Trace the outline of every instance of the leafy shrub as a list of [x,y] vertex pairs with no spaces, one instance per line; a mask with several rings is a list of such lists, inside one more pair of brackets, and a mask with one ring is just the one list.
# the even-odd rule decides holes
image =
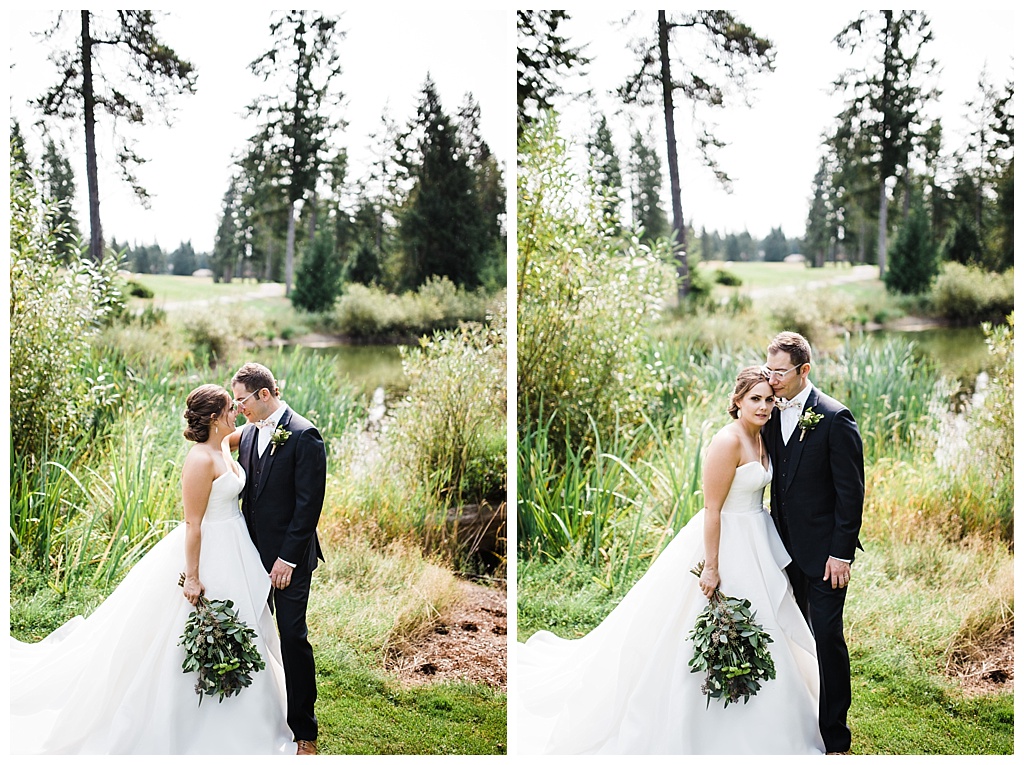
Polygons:
[[715,273],[715,281],[719,284],[727,286],[741,286],[743,283],[742,279],[734,273],[723,269],[717,269]]
[[338,302],[329,323],[335,330],[357,338],[409,337],[457,327],[460,321],[483,321],[490,303],[494,300],[504,300],[504,292],[493,298],[481,290],[469,291],[455,285],[445,277],[431,277],[414,292],[407,292],[400,295],[390,294],[377,286],[350,284]]
[[109,268],[82,261],[63,267],[57,250],[58,242],[44,224],[47,208],[39,206],[32,185],[20,176],[17,157],[12,156],[10,178],[10,413],[12,448],[16,454],[41,455],[47,442],[62,434],[71,439],[81,428],[79,413],[89,388],[78,371],[89,350],[89,338],[111,306],[103,302],[112,298],[103,279],[111,272]]
[[266,332],[266,321],[257,309],[250,307],[241,310],[237,309],[213,308],[189,312],[183,320],[184,335],[192,350],[195,364],[213,366],[235,356],[244,343],[253,343],[263,338]]
[[937,251],[931,237],[931,226],[929,217],[919,199],[915,201],[908,218],[900,228],[889,252],[889,265],[884,277],[886,288],[891,292],[903,294],[919,294],[927,291],[938,270]]
[[938,314],[950,320],[967,323],[986,321],[1000,322],[1013,311],[1014,288],[1013,283],[1013,269],[1000,273],[988,272],[973,266],[966,266],[956,263],[945,263],[932,291],[932,306]]
[[400,465],[414,484],[422,484],[446,506],[502,497],[508,468],[505,464],[506,340],[505,320],[502,312],[489,325],[465,324],[460,329],[437,334],[418,349],[406,352],[402,363],[411,382],[407,396],[396,410],[394,428],[387,442],[393,464]]
[[556,121],[550,117],[525,133],[520,144],[518,183],[518,383],[519,423],[539,423],[553,416],[552,433],[568,433],[571,443],[586,443],[621,429],[637,428],[657,396],[658,372],[644,364],[648,329],[659,315],[670,283],[667,243],[647,247],[634,237],[621,238],[606,226],[600,199],[586,194],[587,184],[570,169],[566,144],[558,137]]
[[340,282],[342,270],[342,263],[335,250],[333,235],[327,231],[321,231],[316,236],[311,246],[307,246],[301,257],[290,301],[296,309],[312,313],[324,312],[332,308],[340,292]]
[[134,280],[128,280],[126,286],[129,296],[138,298],[149,299],[154,298],[154,292],[146,286]]
[[779,295],[772,299],[772,320],[777,331],[793,331],[802,334],[817,349],[826,349],[835,344],[835,335],[834,328],[838,326],[850,330],[855,329],[857,324],[856,311],[853,301],[849,296],[834,290],[823,289],[811,290],[805,289]]

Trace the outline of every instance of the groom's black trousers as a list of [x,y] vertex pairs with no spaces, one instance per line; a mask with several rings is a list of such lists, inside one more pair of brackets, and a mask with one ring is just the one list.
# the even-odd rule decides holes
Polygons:
[[296,740],[316,741],[318,732],[317,720],[314,711],[314,704],[317,696],[314,657],[308,638],[306,611],[312,576],[312,572],[304,567],[297,567],[293,572],[290,585],[283,589],[272,589],[271,597],[280,636],[288,702],[287,720]]
[[794,589],[794,596],[814,635],[818,657],[820,676],[819,725],[827,752],[844,752],[850,750],[851,734],[846,721],[851,702],[850,659],[843,633],[843,609],[847,590],[843,588],[833,589],[830,581],[824,581],[819,577],[807,577],[793,562],[786,570]]

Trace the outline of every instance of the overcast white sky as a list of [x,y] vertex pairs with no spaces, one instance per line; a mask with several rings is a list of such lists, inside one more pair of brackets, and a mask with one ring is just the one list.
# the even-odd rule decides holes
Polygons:
[[[138,176],[153,198],[150,211],[143,209],[116,171],[109,143],[100,145],[100,206],[105,238],[142,244],[158,243],[168,252],[189,239],[197,251],[211,251],[234,154],[241,151],[256,125],[242,120],[243,109],[261,92],[262,82],[248,71],[248,64],[269,48],[269,10],[227,10],[214,5],[199,11],[173,11],[156,26],[162,40],[198,69],[197,95],[177,98],[172,128],[156,118],[138,134],[137,152],[149,160]],[[403,126],[414,114],[419,94],[429,70],[446,111],[453,116],[470,91],[481,106],[481,132],[510,173],[514,165],[514,13],[498,10],[451,10],[370,4],[342,12],[341,27],[348,32],[340,47],[343,72],[339,86],[346,96],[345,118],[349,124],[343,139],[353,166],[348,177],[359,178],[370,141],[385,108]],[[56,12],[20,10],[9,15],[7,54],[14,67],[6,69],[10,109],[34,142],[29,146],[37,161],[42,149],[33,126],[37,116],[25,103],[55,81],[54,68],[46,59],[46,46],[29,33],[46,29]],[[83,229],[87,229],[88,212],[84,159],[76,152],[74,166],[79,195],[76,212]],[[79,22],[74,11],[65,22],[74,30]],[[80,126],[73,141],[83,142]]]
[[[680,155],[683,211],[686,222],[722,232],[747,230],[759,238],[780,224],[788,237],[803,235],[813,178],[820,156],[820,137],[842,105],[842,99],[828,95],[835,76],[854,61],[832,42],[836,34],[860,12],[820,2],[812,8],[753,6],[735,13],[759,34],[773,41],[777,51],[775,72],[755,78],[754,107],[736,106],[717,110],[714,119],[722,126],[718,134],[731,145],[719,154],[722,167],[735,180],[733,194],[726,194],[697,159],[688,108],[677,105],[676,126]],[[943,118],[946,148],[960,146],[964,137],[963,104],[975,96],[978,76],[987,63],[991,81],[1001,87],[1011,75],[1016,41],[1011,10],[972,5],[928,11],[935,40],[929,47],[942,68],[939,86],[943,93],[937,107]],[[657,11],[645,11],[624,32],[618,24],[630,11],[573,11],[564,32],[575,45],[589,43],[586,53],[593,58],[588,79],[613,127],[621,161],[625,162],[630,143],[627,116],[612,118],[618,104],[606,92],[622,84],[635,65],[628,43],[645,23],[652,29]],[[579,103],[566,107],[562,125],[583,140],[590,129],[592,106]],[[653,135],[664,145],[664,121],[659,111],[646,111],[653,119]],[[664,169],[666,210],[670,214],[667,194],[668,170]]]
[[[720,136],[731,144],[719,154],[723,168],[735,179],[733,194],[726,194],[696,159],[686,107],[676,110],[685,220],[720,232],[748,230],[759,238],[780,224],[788,237],[802,235],[821,136],[842,103],[827,92],[837,73],[852,62],[831,40],[858,11],[819,3],[811,11],[753,6],[736,14],[777,46],[776,72],[756,78],[753,107],[735,106],[716,112]],[[241,119],[242,110],[260,91],[261,83],[247,71],[247,64],[268,47],[268,11],[237,12],[210,8],[200,13],[175,12],[158,24],[163,39],[199,69],[198,94],[180,98],[172,129],[155,120],[139,135],[138,151],[150,160],[139,176],[153,197],[152,210],[143,210],[117,175],[108,146],[101,145],[101,207],[105,236],[142,244],[156,242],[169,250],[189,239],[197,250],[210,250],[233,158],[254,130]],[[483,134],[513,179],[515,145],[514,71],[515,31],[513,9],[464,10],[369,5],[343,12],[342,87],[347,96],[345,145],[354,164],[349,178],[360,176],[371,133],[378,128],[384,106],[401,124],[411,117],[428,69],[436,83],[446,110],[454,113],[470,90],[481,105]],[[1012,10],[978,6],[929,11],[935,39],[931,53],[942,64],[940,112],[944,122],[947,149],[962,143],[964,102],[974,96],[976,80],[986,63],[993,82],[1000,85],[1011,75],[1016,40]],[[589,43],[589,81],[613,123],[621,159],[627,156],[629,126],[625,117],[612,117],[616,106],[606,92],[621,83],[634,64],[628,46],[632,33],[611,25],[629,12],[601,6],[575,11],[567,32],[575,44]],[[16,66],[6,70],[10,107],[29,134],[36,116],[24,103],[54,80],[44,47],[28,33],[44,28],[54,11],[19,11],[10,16],[6,51]],[[566,105],[564,125],[582,139],[590,127],[591,105]],[[87,221],[84,162],[76,155],[79,221]],[[663,122],[652,109],[654,134],[663,146]]]

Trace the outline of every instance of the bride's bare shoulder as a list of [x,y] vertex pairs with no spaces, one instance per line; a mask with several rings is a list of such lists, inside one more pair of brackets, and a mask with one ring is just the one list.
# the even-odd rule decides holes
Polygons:
[[190,448],[185,457],[182,470],[183,477],[188,478],[201,478],[207,475],[212,475],[215,470],[214,454],[210,449],[206,448],[199,444],[195,444]]
[[714,434],[708,446],[707,454],[709,458],[715,456],[727,457],[739,454],[742,447],[742,443],[740,433],[733,423],[729,423]]

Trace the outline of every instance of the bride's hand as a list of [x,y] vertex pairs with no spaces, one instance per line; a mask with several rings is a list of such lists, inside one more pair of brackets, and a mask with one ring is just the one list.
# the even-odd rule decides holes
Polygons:
[[719,586],[720,582],[720,578],[717,569],[705,567],[703,570],[699,580],[699,586],[704,595],[709,598]]
[[205,588],[201,581],[197,578],[191,577],[186,577],[185,582],[183,586],[184,590],[184,597],[194,606],[197,604],[199,597],[205,593]]

